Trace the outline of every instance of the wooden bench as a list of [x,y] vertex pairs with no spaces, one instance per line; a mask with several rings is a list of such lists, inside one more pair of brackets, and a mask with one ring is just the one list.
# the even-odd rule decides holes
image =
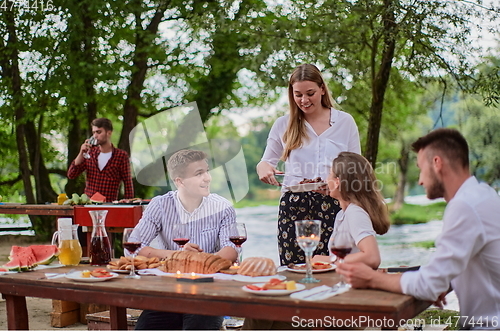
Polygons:
[[[110,310],[106,311],[88,314],[86,316],[86,321],[88,330],[110,330],[109,315],[109,311]],[[137,320],[142,311],[143,310],[131,309],[127,309],[127,322],[128,330],[134,330]]]

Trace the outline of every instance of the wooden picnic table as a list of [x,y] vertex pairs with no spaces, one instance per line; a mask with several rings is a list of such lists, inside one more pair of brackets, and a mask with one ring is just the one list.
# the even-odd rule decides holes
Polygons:
[[[175,277],[144,276],[140,279],[125,279],[123,274],[117,278],[102,282],[84,283],[64,278],[48,279],[44,277],[44,272],[67,272],[71,267],[55,268],[15,274],[5,274],[0,276],[0,291],[6,300],[8,329],[29,329],[29,324],[25,296],[110,305],[110,329],[127,329],[126,308],[159,310],[183,313],[214,315],[226,315],[293,322],[296,319],[324,319],[328,317],[346,321],[360,320],[384,323],[383,328],[397,328],[401,322],[414,317],[429,306],[430,302],[421,301],[410,296],[375,290],[359,290],[351,289],[347,292],[321,301],[313,302],[293,299],[289,296],[259,296],[244,292],[241,288],[245,283],[227,280],[216,280],[212,283],[190,283],[178,282]],[[307,289],[322,285],[331,285],[339,281],[339,276],[334,271],[315,275],[322,282],[314,284],[306,284]],[[296,280],[303,278],[304,274],[297,274],[286,271],[281,273],[289,279]],[[89,269],[89,266],[77,266],[78,270]]]

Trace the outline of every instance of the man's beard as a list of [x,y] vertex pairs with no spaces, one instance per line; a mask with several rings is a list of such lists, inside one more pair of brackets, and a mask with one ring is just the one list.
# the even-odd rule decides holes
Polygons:
[[433,199],[440,198],[444,197],[444,192],[445,192],[443,184],[437,177],[434,171],[432,171],[431,174],[432,184],[428,187],[426,189],[427,196],[429,199]]

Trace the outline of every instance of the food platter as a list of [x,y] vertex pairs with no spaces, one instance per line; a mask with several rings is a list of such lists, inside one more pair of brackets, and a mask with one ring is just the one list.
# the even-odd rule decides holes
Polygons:
[[67,274],[65,277],[71,280],[73,280],[79,282],[101,282],[105,281],[119,277],[118,273],[110,272],[111,276],[107,277],[97,277],[91,276],[87,278],[86,277],[82,277],[82,273],[80,272],[72,272],[74,273]]
[[[305,289],[305,285],[297,283],[296,285],[296,289],[292,290],[281,290],[277,289],[261,290],[253,290],[247,287],[248,286],[243,286],[242,289],[245,292],[263,296],[281,296],[288,295],[295,292],[300,291]],[[257,284],[252,284],[252,285],[260,287],[264,286],[265,283],[255,283]]]
[[[287,266],[285,270],[296,273],[300,273],[305,274],[306,272],[305,264],[296,264],[294,269]],[[313,268],[312,271],[312,273],[321,273],[331,271],[336,269],[336,265],[334,264],[329,264],[329,266],[325,268],[317,269]]]
[[317,190],[328,185],[324,182],[314,182],[310,183],[296,184],[289,186],[285,187],[292,192],[296,193],[300,192],[304,192]]

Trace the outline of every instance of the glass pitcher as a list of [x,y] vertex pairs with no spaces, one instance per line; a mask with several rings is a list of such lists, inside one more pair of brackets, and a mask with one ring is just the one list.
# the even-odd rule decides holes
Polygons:
[[78,234],[77,230],[79,225],[70,225],[68,226],[63,226],[59,227],[59,230],[54,233],[52,240],[52,245],[57,245],[59,249],[59,254],[58,258],[61,264],[68,266],[78,265],[81,259],[82,255],[82,249],[78,238]]
[[89,261],[91,266],[103,265],[108,264],[111,260],[111,248],[110,241],[105,228],[105,220],[108,210],[93,210],[89,212],[93,223],[93,227],[92,234],[89,251]]

